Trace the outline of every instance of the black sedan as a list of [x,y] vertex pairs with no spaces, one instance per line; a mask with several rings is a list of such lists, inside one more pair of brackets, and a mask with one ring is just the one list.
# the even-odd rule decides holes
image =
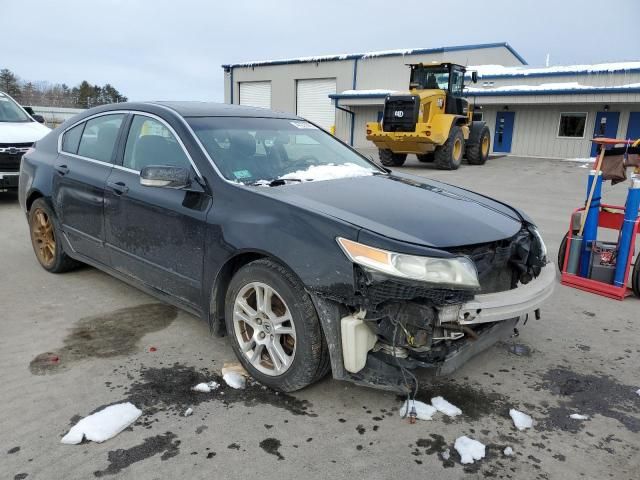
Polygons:
[[395,390],[412,389],[410,370],[424,366],[445,375],[534,315],[553,290],[555,272],[547,262],[545,244],[527,215],[498,201],[447,184],[383,169],[324,131],[298,117],[260,109],[196,102],[172,103],[126,103],[94,108],[68,121],[42,139],[23,158],[20,175],[20,203],[28,218],[34,251],[42,267],[52,273],[66,272],[80,263],[89,264],[205,319],[214,335],[228,335],[242,364],[259,381],[278,390],[293,391],[316,381],[332,370],[334,378]]

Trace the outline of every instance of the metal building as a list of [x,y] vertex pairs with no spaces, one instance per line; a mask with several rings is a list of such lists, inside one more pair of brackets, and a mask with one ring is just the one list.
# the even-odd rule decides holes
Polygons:
[[480,79],[477,85],[469,84],[468,97],[483,109],[478,113],[487,123],[493,136],[492,148],[494,153],[555,158],[583,158],[592,155],[590,139],[594,134],[627,137],[640,137],[640,62],[536,68],[527,67],[526,61],[506,42],[425,49],[394,50],[378,52],[297,58],[297,59],[250,62],[223,66],[225,74],[225,102],[255,106],[296,113],[316,123],[357,148],[369,148],[374,146],[365,139],[365,123],[380,120],[386,94],[407,89],[409,81],[408,63],[447,61],[471,66],[479,72]]

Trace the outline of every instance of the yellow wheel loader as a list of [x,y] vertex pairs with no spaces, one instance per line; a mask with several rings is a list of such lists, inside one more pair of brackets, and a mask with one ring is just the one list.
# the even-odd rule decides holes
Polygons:
[[[470,165],[481,165],[486,162],[490,149],[490,131],[483,121],[473,121],[473,107],[469,108],[469,103],[463,96],[466,67],[451,63],[425,64],[411,64],[410,91],[393,93],[386,97],[382,121],[367,123],[367,139],[371,141],[378,147],[381,163],[386,166],[401,166],[405,161],[408,154],[415,154],[421,162],[433,162],[438,169],[457,170],[464,155]],[[473,82],[477,82],[477,73],[473,71],[471,77]]]

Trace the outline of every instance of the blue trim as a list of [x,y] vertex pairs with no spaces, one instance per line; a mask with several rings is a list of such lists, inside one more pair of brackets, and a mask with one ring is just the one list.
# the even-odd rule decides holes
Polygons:
[[234,102],[234,97],[233,99],[234,93],[234,88],[233,71],[233,67],[230,67],[230,104],[233,104]]
[[640,73],[640,68],[619,68],[621,69],[611,70],[593,71],[586,70],[570,72],[545,72],[526,74],[527,73],[504,74],[479,75],[478,79],[494,79],[517,78],[534,78],[549,77],[572,76],[579,76],[605,74],[628,73]]
[[640,93],[640,88],[610,87],[603,88],[599,87],[592,87],[594,88],[574,89],[546,90],[527,90],[511,91],[493,92],[489,91],[477,92],[471,92],[465,95],[466,97],[487,96],[512,96],[535,95],[576,95],[592,93]]
[[375,52],[342,55],[310,57],[268,61],[261,61],[250,63],[224,64],[222,68],[244,67],[248,68],[262,66],[285,65],[307,63],[315,63],[331,61],[337,61],[354,60],[368,58],[418,55],[470,50],[505,47],[511,53],[524,65],[529,65],[524,58],[519,54],[506,42],[501,42],[497,43],[475,44],[434,48],[412,49],[408,49],[406,53],[400,52],[393,52],[378,54]]

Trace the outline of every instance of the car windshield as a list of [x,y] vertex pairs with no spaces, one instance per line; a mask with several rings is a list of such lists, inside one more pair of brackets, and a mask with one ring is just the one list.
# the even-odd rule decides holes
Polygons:
[[30,122],[31,118],[9,97],[1,92],[0,93],[0,122]]
[[291,182],[315,181],[386,173],[336,140],[329,134],[305,121],[286,119],[243,117],[194,117],[187,120],[222,174],[229,180],[246,184],[275,186]]

